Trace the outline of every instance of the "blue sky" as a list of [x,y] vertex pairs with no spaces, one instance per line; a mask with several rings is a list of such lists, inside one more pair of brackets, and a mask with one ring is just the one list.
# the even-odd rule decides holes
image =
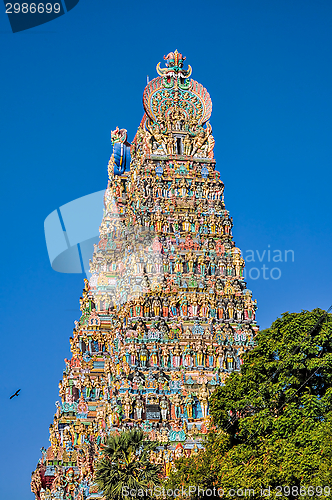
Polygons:
[[[151,2],[82,1],[67,14],[45,25],[13,35],[3,7],[0,14],[1,72],[0,115],[1,119],[0,152],[2,245],[1,250],[1,413],[0,497],[15,500],[33,499],[29,486],[30,475],[40,456],[40,447],[48,445],[48,428],[54,414],[58,383],[64,367],[63,359],[69,356],[69,337],[72,333],[73,321],[79,317],[79,298],[83,284],[83,275],[56,273],[51,269],[45,243],[43,223],[48,214],[65,203],[106,187],[108,159],[111,153],[110,131],[117,126],[128,129],[129,140],[133,138],[142,116],[142,94],[147,77],[156,77],[155,67],[164,55],[176,48],[184,54],[193,68],[193,77],[207,87],[213,100],[212,126],[216,142],[215,153],[218,169],[225,184],[225,203],[234,220],[234,236],[245,257],[254,254],[256,262],[247,262],[247,269],[258,268],[259,279],[248,279],[248,285],[258,302],[257,320],[263,329],[284,312],[319,307],[327,309],[331,303],[331,214],[332,92],[332,3],[320,0],[220,0]],[[272,262],[279,249],[283,259],[287,249],[288,262]],[[281,269],[280,279],[271,279],[271,268]],[[9,401],[9,395],[20,387],[22,395]],[[258,271],[251,271],[251,277],[258,277]]]

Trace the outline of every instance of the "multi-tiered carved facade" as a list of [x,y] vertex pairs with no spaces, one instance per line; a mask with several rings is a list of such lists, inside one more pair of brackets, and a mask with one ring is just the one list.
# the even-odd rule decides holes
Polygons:
[[209,94],[203,86],[190,78],[191,68],[184,70],[184,57],[176,51],[166,57],[166,68],[157,67],[159,76],[148,83],[143,94],[144,115],[132,144],[128,144],[126,131],[117,129],[112,133],[113,153],[109,163],[109,181],[105,195],[105,208],[100,230],[100,242],[95,247],[90,267],[91,279],[87,280],[80,303],[82,315],[70,339],[72,358],[65,361],[66,368],[59,384],[60,401],[50,429],[50,447],[45,451],[32,478],[32,489],[37,499],[48,498],[84,499],[101,498],[93,482],[94,465],[100,456],[100,446],[109,434],[138,426],[152,439],[160,443],[159,452],[150,458],[163,464],[166,475],[174,457],[196,452],[209,425],[209,397],[216,386],[222,384],[229,373],[240,368],[242,354],[254,344],[253,339],[258,328],[255,319],[256,304],[243,278],[244,262],[232,239],[232,220],[224,204],[224,186],[215,167],[214,140],[209,122],[212,106]]

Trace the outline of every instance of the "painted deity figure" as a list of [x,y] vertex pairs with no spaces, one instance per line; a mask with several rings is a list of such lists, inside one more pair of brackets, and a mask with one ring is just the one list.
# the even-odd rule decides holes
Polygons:
[[193,365],[192,349],[189,343],[185,346],[184,353],[184,364],[187,368],[191,368]]
[[175,395],[171,397],[172,407],[172,417],[173,415],[175,419],[181,418],[181,413],[182,413],[181,409],[182,401],[181,397],[179,394],[175,394]]
[[131,367],[135,367],[137,364],[137,347],[135,344],[131,344],[129,348],[130,359],[130,363]]
[[144,300],[143,297],[137,297],[135,301],[135,316],[138,317],[142,317],[143,313],[143,304]]
[[163,391],[163,389],[165,385],[166,382],[167,384],[167,380],[163,373],[164,372],[160,372],[160,373],[157,380],[158,384],[158,387],[159,391]]
[[155,297],[152,302],[152,307],[154,312],[154,316],[159,318],[161,310],[161,306],[160,299],[157,297]]
[[142,379],[137,369],[133,377],[132,383],[132,387],[134,391],[138,391],[140,386],[142,385]]
[[228,303],[227,310],[228,308],[228,316],[230,320],[232,320],[234,316],[234,304],[232,300],[231,299]]
[[255,320],[255,314],[256,304],[256,300],[254,301],[252,301],[251,297],[248,297],[248,299],[246,299],[244,309],[245,307],[245,319],[251,320]]
[[142,416],[144,409],[144,403],[141,397],[142,396],[140,396],[135,399],[135,404],[136,414],[137,420],[142,420]]
[[216,348],[216,365],[219,370],[222,370],[224,367],[225,356],[224,347],[220,345]]
[[162,300],[163,313],[163,317],[166,318],[168,318],[169,312],[169,302],[167,296],[164,296]]
[[204,418],[206,418],[208,413],[208,402],[210,394],[210,392],[206,384],[203,384],[198,394],[198,398],[201,406],[203,419]]
[[86,398],[90,398],[92,389],[92,383],[90,378],[89,375],[87,375],[84,381],[84,385],[86,390]]
[[67,470],[65,477],[63,481],[63,485],[65,490],[65,493],[64,500],[74,500],[76,491],[78,486],[78,482],[76,479],[73,468],[71,468]]
[[183,228],[184,232],[188,233],[190,230],[190,224],[189,215],[187,214],[186,213],[183,224]]
[[163,268],[164,274],[168,274],[169,270],[169,264],[168,257],[164,256],[163,257]]
[[193,273],[194,269],[195,259],[195,254],[192,252],[190,252],[187,256],[187,268],[189,273]]
[[188,419],[193,419],[193,409],[195,402],[194,398],[192,394],[193,393],[188,393],[188,394],[185,399],[184,402]]
[[192,141],[189,135],[190,134],[186,134],[183,140],[184,155],[189,156],[190,156],[191,152],[191,147]]
[[151,366],[157,367],[159,364],[159,359],[158,353],[159,355],[159,350],[157,345],[155,342],[151,350],[150,363]]
[[144,303],[144,316],[145,318],[149,318],[151,315],[151,311],[150,306],[151,306],[149,298],[146,298],[146,299]]
[[169,354],[169,350],[167,346],[168,345],[163,345],[161,349],[162,353],[161,358],[162,356],[162,364],[163,368],[167,368],[168,366]]
[[244,308],[242,302],[238,301],[236,304],[235,309],[236,320],[238,321],[242,321],[243,319],[243,314]]
[[98,376],[94,383],[95,395],[95,399],[98,400],[99,400],[102,386],[101,383],[100,379]]
[[161,333],[160,335],[161,339],[166,340],[168,339],[168,334],[169,330],[167,324],[166,324],[164,319],[163,318],[159,324],[159,330]]
[[187,317],[188,313],[188,302],[186,294],[183,294],[180,299],[180,313],[182,317]]
[[217,306],[216,301],[214,296],[212,296],[210,300],[209,313],[210,311],[210,318],[215,318],[217,314]]
[[200,316],[203,318],[207,318],[208,314],[208,301],[205,295],[204,295],[201,300],[200,302],[201,302]]
[[217,265],[215,257],[211,257],[210,260],[210,267],[209,267],[211,275],[214,276],[216,275],[217,267]]
[[204,347],[202,341],[199,341],[196,348],[196,356],[197,366],[204,366],[205,356],[205,352]]
[[146,367],[149,355],[148,349],[146,347],[144,343],[141,347],[139,356],[140,362],[140,366],[142,367]]
[[232,370],[234,369],[234,357],[231,351],[227,351],[227,369],[231,371]]
[[237,369],[241,369],[240,368],[243,363],[243,357],[245,353],[245,350],[243,346],[239,346],[241,347],[237,350],[237,361],[236,359],[237,365]]
[[204,276],[205,275],[206,265],[206,260],[204,256],[205,255],[199,255],[198,259],[198,263],[200,271],[200,274]]
[[155,255],[154,258],[154,262],[156,273],[159,274],[162,272],[162,263],[161,256],[159,255]]
[[198,308],[199,300],[197,295],[195,291],[191,296],[190,298],[191,304],[191,316],[193,317],[197,317],[198,315]]
[[235,275],[238,277],[242,277],[244,264],[244,260],[239,253],[238,253],[234,255],[233,261],[235,268]]
[[120,424],[119,409],[117,404],[115,403],[116,404],[111,404],[108,409],[109,415],[109,423],[111,427],[116,427]]
[[176,273],[183,273],[183,266],[182,259],[180,255],[178,255],[175,260],[175,264],[174,271]]
[[125,418],[128,419],[130,418],[130,414],[132,410],[132,398],[129,393],[128,391],[127,391],[124,396],[122,401],[123,405],[123,409],[125,414]]
[[187,194],[187,187],[186,183],[185,178],[182,178],[179,184],[180,197],[185,198]]
[[163,396],[161,400],[160,401],[160,406],[162,419],[163,421],[167,420],[168,408],[168,401],[166,397],[167,396]]
[[172,296],[170,299],[170,310],[172,318],[177,316],[177,298],[176,296]]
[[214,368],[214,358],[215,352],[214,348],[212,344],[209,344],[207,348],[207,355],[209,364],[209,368]]
[[224,276],[225,275],[226,265],[223,258],[220,258],[218,261],[218,266],[219,274],[220,276]]
[[181,362],[181,358],[182,352],[181,348],[179,344],[176,344],[173,350],[173,366],[176,367],[180,367]]

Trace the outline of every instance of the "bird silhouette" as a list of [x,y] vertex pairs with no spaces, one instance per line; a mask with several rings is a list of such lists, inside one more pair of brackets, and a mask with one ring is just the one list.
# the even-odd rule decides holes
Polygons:
[[10,399],[15,398],[13,397],[18,396],[21,389],[18,389],[14,394],[10,396]]

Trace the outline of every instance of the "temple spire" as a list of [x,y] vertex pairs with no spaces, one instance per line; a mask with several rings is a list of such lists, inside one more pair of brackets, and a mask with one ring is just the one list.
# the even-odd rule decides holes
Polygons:
[[83,495],[101,499],[103,495],[94,483],[93,473],[108,435],[127,429],[141,428],[148,438],[160,442],[160,447],[150,458],[163,465],[164,474],[168,475],[174,459],[184,454],[189,455],[202,447],[202,440],[209,428],[209,396],[231,373],[240,369],[243,354],[254,345],[254,337],[258,329],[255,318],[256,302],[243,277],[244,260],[232,237],[233,221],[225,205],[224,189],[214,156],[214,139],[209,121],[212,110],[211,96],[202,85],[191,78],[192,68],[184,69],[185,57],[176,50],[164,56],[165,68],[157,67],[158,76],[147,83],[143,93],[144,114],[134,139],[128,143],[127,130],[116,128],[111,134],[113,150],[108,166],[109,178],[104,200],[105,208],[100,228],[100,242],[95,246],[90,265],[91,278],[85,284],[80,302],[81,316],[70,339],[72,357],[68,361],[59,388],[60,399],[50,431],[50,444],[33,474],[31,486],[37,499],[66,497],[77,500]]

